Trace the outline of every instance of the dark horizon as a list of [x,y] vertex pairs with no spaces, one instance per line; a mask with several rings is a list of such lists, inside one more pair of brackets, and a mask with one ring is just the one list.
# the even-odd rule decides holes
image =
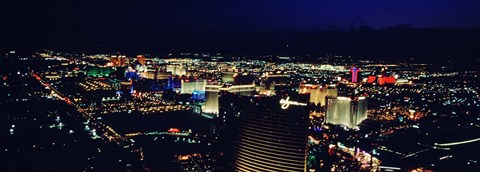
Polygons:
[[[357,28],[342,29],[333,27],[326,29],[294,32],[272,33],[257,33],[221,34],[210,33],[198,35],[185,33],[179,41],[166,42],[152,38],[141,40],[141,38],[131,37],[115,39],[113,38],[106,41],[74,41],[68,42],[66,38],[56,38],[36,45],[20,46],[14,46],[16,41],[7,41],[6,50],[37,49],[49,49],[58,51],[90,53],[112,53],[117,52],[134,55],[139,54],[161,54],[186,52],[201,53],[218,53],[234,55],[280,55],[295,56],[308,54],[313,55],[336,54],[368,59],[377,58],[397,58],[401,59],[416,58],[426,60],[434,59],[453,60],[457,59],[472,60],[480,59],[480,29],[446,28],[413,28],[407,25],[399,25],[399,26],[377,29],[362,26]],[[170,36],[165,39],[175,39]]]
[[385,2],[373,0],[360,2],[308,1],[295,2],[283,1],[241,1],[194,2],[188,1],[168,2],[144,1],[80,1],[76,0],[60,1],[39,1],[24,0],[2,2],[2,43],[6,49],[39,49],[43,48],[64,51],[101,52],[147,53],[200,52],[242,54],[274,54],[285,55],[334,53],[364,57],[408,58],[412,57],[429,59],[444,58],[478,59],[480,55],[480,22],[480,13],[477,9],[480,5],[479,1],[399,1]]

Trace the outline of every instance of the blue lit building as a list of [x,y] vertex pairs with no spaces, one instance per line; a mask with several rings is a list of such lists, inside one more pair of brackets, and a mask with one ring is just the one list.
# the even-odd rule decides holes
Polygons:
[[192,94],[192,100],[199,101],[204,101],[205,99],[205,91],[202,91],[194,90]]

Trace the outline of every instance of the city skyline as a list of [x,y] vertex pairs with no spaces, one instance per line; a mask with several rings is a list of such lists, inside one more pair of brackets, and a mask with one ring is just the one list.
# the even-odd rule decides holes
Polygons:
[[411,172],[480,171],[480,155],[477,150],[480,144],[480,1],[426,0],[375,0],[353,1],[324,0],[206,1],[179,0],[173,1],[138,0],[97,1],[93,0],[7,0],[0,2],[1,11],[0,21],[0,171],[10,172],[37,171],[106,171],[149,172],[166,171],[199,172],[250,171],[358,172],[401,171]]

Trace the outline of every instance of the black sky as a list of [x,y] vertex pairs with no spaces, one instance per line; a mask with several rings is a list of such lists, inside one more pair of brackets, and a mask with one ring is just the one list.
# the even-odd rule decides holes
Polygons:
[[[141,0],[44,0],[2,0],[2,41],[6,48],[50,48],[62,50],[93,50],[155,52],[180,51],[214,51],[238,53],[316,53],[331,52],[370,56],[462,56],[476,58],[479,46],[480,12],[480,1],[474,0],[455,1],[451,0],[394,0],[390,1],[374,0],[353,1],[321,0],[290,1],[278,0],[252,0],[240,1],[236,0],[208,1],[179,0],[169,1]],[[401,25],[407,25],[410,27],[396,27]]]

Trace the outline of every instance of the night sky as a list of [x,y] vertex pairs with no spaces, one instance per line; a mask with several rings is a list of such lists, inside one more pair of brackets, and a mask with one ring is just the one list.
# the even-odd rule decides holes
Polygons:
[[[387,31],[399,26],[413,35],[415,40],[417,35],[432,34],[427,38],[445,35],[449,38],[445,42],[464,42],[477,45],[461,51],[470,51],[467,56],[476,56],[472,49],[478,47],[478,42],[471,42],[479,36],[480,22],[480,1],[476,0],[360,0],[305,0],[290,1],[276,0],[244,0],[203,1],[175,0],[166,1],[146,0],[120,0],[112,1],[88,0],[10,0],[2,2],[2,39],[7,48],[49,48],[71,50],[103,49],[125,51],[223,51],[273,53],[277,51],[289,52],[282,49],[283,45],[292,44],[292,52],[308,52],[322,49],[326,52],[333,51],[347,51],[338,53],[361,53],[341,46],[353,46],[352,49],[359,49],[358,45],[339,43],[334,42],[379,42],[378,37],[395,36],[398,31]],[[441,28],[446,31],[429,32],[425,28]],[[369,29],[369,38],[365,38],[364,34],[361,30]],[[334,45],[326,46],[332,40]],[[333,30],[340,33],[330,34]],[[376,55],[367,53],[363,55]]]

